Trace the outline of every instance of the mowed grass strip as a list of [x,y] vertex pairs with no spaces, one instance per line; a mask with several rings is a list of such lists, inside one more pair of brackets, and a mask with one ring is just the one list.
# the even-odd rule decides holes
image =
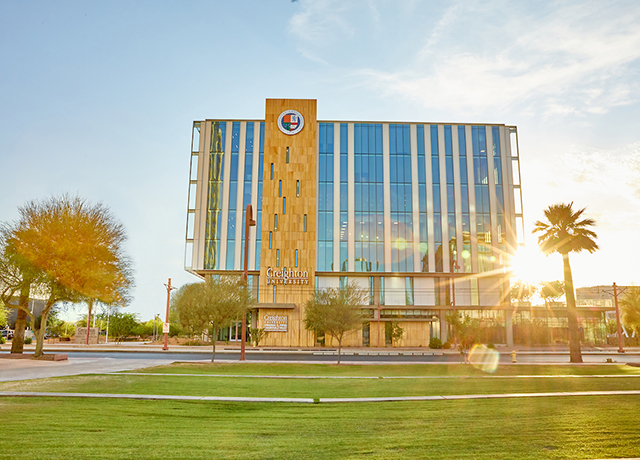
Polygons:
[[[507,377],[498,379],[489,379],[464,376],[452,379],[287,379],[270,379],[247,377],[215,377],[204,375],[134,375],[123,373],[104,375],[87,375],[24,381],[7,382],[0,384],[0,391],[27,391],[85,393],[113,393],[159,395],[214,396],[284,398],[352,398],[486,394],[640,390],[640,378],[624,378],[615,376],[596,378],[566,378],[562,377],[532,378]],[[463,369],[471,366],[457,365]]]
[[494,374],[488,374],[470,365],[461,365],[456,363],[436,364],[361,365],[353,364],[338,365],[334,364],[264,363],[252,362],[248,363],[174,363],[170,365],[154,367],[132,371],[137,373],[216,374],[247,375],[351,376],[367,376],[371,377],[388,376],[480,376],[496,375],[500,376],[533,375],[640,375],[640,367],[634,367],[623,364],[581,365],[551,365],[547,364],[535,365],[518,364],[514,365],[500,365]]
[[0,416],[3,420],[0,447],[4,459],[55,458],[78,459],[97,458],[142,459],[179,458],[264,459],[303,458],[326,459],[397,459],[412,458],[501,459],[585,459],[635,457],[640,455],[640,426],[637,422],[638,397],[608,396],[604,397],[571,397],[506,400],[410,402],[372,404],[309,405],[117,400],[91,400],[40,398],[0,398]]

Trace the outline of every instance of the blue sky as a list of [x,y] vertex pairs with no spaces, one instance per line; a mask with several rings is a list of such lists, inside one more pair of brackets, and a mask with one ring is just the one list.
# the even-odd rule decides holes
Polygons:
[[[208,118],[263,118],[265,98],[318,98],[318,119],[347,120],[500,123],[518,125],[520,145],[525,218],[528,232],[546,205],[571,200],[597,221],[600,250],[592,255],[580,254],[572,258],[576,285],[638,283],[640,187],[640,2],[559,2],[313,1],[162,2],[24,1],[0,1],[0,221],[16,219],[17,207],[29,200],[69,192],[107,204],[129,230],[128,251],[135,263],[137,288],[131,309],[146,319],[164,310],[166,295],[163,284],[171,276],[175,285],[196,280],[182,269],[183,261],[191,121]],[[548,279],[562,278],[560,259],[534,262]],[[527,234],[527,244],[535,247],[535,238]]]

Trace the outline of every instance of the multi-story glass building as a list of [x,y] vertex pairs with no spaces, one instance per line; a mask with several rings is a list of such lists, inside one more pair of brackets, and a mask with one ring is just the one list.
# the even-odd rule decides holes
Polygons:
[[[383,346],[390,343],[391,323],[398,323],[405,331],[399,346],[427,346],[432,336],[447,341],[446,315],[454,309],[482,319],[487,342],[512,343],[511,309],[507,268],[510,256],[515,252],[522,229],[522,209],[516,127],[490,124],[412,122],[316,121],[316,100],[267,99],[264,120],[236,120],[214,119],[194,122],[188,207],[185,268],[195,274],[239,274],[243,270],[246,209],[251,204],[256,225],[249,229],[248,276],[258,302],[251,319],[253,327],[269,329],[266,345],[314,346],[319,338],[303,328],[304,304],[316,288],[337,287],[354,279],[369,292],[369,305],[363,305],[369,319],[361,330],[347,338],[348,345]],[[238,328],[232,327],[222,338],[235,341]]]

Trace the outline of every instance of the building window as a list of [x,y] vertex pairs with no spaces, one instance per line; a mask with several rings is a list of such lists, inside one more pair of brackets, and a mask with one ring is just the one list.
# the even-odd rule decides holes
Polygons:
[[283,197],[283,215],[286,214],[286,197]]
[[273,289],[273,303],[276,303],[276,287],[274,284]]
[[274,231],[277,231],[278,221],[278,216],[276,213],[274,216]]
[[317,237],[317,269],[320,271],[333,271],[333,260],[334,238],[333,234],[334,226],[334,201],[333,197],[334,183],[334,123],[318,123],[318,185],[317,189],[318,205],[318,211],[316,215],[316,224],[315,228]]
[[298,265],[298,249],[296,249],[295,252],[295,266],[297,269]]
[[283,181],[279,180],[279,197],[283,196],[282,195],[282,182]]
[[299,180],[297,180],[296,183],[296,196],[299,197]]
[[286,150],[286,162],[288,165],[289,161],[289,147],[287,147]]
[[280,254],[279,249],[277,249],[276,252],[276,266],[279,267],[280,257],[279,258]]
[[274,165],[275,164],[271,163],[270,168],[270,179],[273,180],[274,172]]
[[269,235],[269,249],[272,249],[272,233],[270,230]]
[[304,232],[307,232],[307,216],[305,213],[304,218]]
[[405,280],[405,305],[410,306],[414,305],[414,281],[412,277],[406,277]]

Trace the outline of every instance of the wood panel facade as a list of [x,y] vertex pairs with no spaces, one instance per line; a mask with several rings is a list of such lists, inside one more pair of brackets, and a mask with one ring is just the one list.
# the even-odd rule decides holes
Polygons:
[[[294,304],[296,308],[287,310],[260,308],[259,327],[264,327],[264,315],[281,314],[288,316],[288,332],[270,332],[265,341],[267,346],[312,346],[315,340],[314,335],[305,329],[303,323],[303,309],[305,303],[313,293],[315,276],[316,246],[317,160],[317,100],[266,99],[265,122],[262,233],[262,241],[260,279],[260,304]],[[281,132],[277,124],[279,116],[286,110],[298,111],[304,119],[303,129],[298,134],[290,135]],[[285,270],[306,272],[306,283],[302,284],[270,284],[267,270],[279,271]]]

